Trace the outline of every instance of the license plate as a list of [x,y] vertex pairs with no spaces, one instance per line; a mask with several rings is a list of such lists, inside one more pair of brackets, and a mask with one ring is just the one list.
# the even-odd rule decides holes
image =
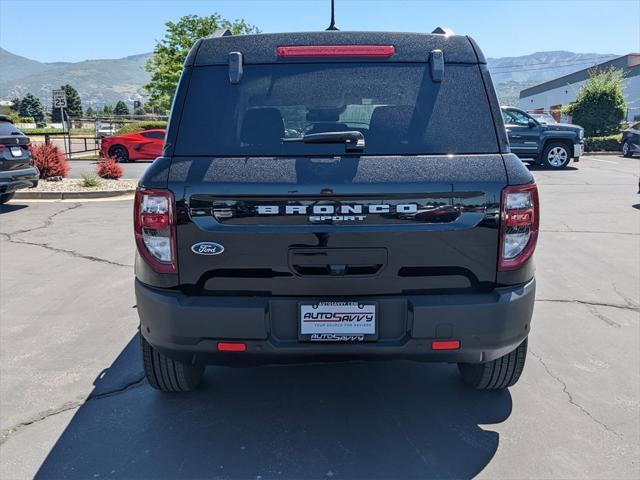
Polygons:
[[301,340],[312,341],[341,342],[348,342],[372,340],[377,338],[377,309],[375,303],[350,302],[319,302],[299,304],[299,331]]
[[13,157],[21,157],[23,154],[21,147],[11,147],[11,149],[10,150]]

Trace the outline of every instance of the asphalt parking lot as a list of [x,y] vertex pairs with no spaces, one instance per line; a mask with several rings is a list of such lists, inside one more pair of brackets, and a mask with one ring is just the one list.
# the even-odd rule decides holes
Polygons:
[[505,392],[474,392],[461,385],[455,366],[396,362],[267,367],[243,369],[208,368],[202,389],[192,394],[164,395],[152,390],[143,378],[138,353],[137,320],[133,290],[133,240],[131,230],[131,201],[57,202],[12,202],[0,209],[0,477],[4,479],[41,478],[397,478],[640,478],[640,197],[637,193],[640,159],[605,156],[584,158],[576,167],[557,172],[534,170],[541,194],[542,231],[537,253],[538,292],[526,369],[518,385]]

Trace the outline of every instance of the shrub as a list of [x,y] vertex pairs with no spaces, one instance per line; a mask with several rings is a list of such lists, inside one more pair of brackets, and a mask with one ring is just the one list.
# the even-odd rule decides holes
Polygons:
[[625,117],[627,106],[624,96],[624,92],[626,85],[624,71],[612,67],[605,70],[593,69],[589,71],[590,79],[580,88],[575,102],[565,107],[563,111],[572,116],[572,122],[583,127],[585,131],[585,135],[591,137],[614,134],[619,131],[619,124]]
[[134,133],[145,130],[154,129],[164,129],[168,126],[166,121],[141,121],[139,122],[134,122],[124,125],[117,130],[117,135],[120,135]]
[[116,180],[122,177],[124,172],[121,166],[114,157],[108,157],[103,159],[98,162],[97,171],[99,176],[105,179],[114,179]]
[[43,144],[41,145],[32,145],[31,150],[35,165],[40,170],[40,178],[44,179],[57,176],[64,177],[68,174],[70,167],[63,153],[54,144]]
[[589,152],[604,151],[621,151],[621,141],[622,137],[621,133],[616,135],[605,136],[595,137],[589,137],[585,138],[585,151]]
[[79,182],[82,187],[97,187],[101,185],[101,182],[99,177],[93,174],[82,173],[82,176],[83,180]]

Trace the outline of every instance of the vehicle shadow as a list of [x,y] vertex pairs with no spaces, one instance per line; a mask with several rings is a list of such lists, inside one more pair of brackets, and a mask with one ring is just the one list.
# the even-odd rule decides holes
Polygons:
[[472,478],[490,462],[498,447],[500,434],[479,426],[503,422],[511,413],[512,403],[509,391],[477,392],[466,388],[459,379],[454,366],[405,362],[319,364],[235,369],[210,366],[200,391],[184,394],[164,394],[154,391],[146,382],[134,383],[140,374],[138,337],[134,337],[109,369],[98,377],[92,397],[77,412],[41,466],[36,478],[94,478],[107,476],[121,478],[325,478]]
[[0,205],[0,214],[3,214],[21,210],[28,207],[29,206],[25,204],[8,203]]

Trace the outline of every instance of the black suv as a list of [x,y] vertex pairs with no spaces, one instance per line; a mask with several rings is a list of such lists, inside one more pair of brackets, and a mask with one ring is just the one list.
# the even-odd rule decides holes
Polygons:
[[537,120],[527,113],[514,107],[502,107],[502,113],[511,147],[511,151],[524,160],[529,160],[551,169],[564,169],[573,158],[576,163],[584,152],[584,129],[577,125],[558,123],[545,123]]
[[36,187],[38,185],[39,171],[34,165],[31,153],[29,149],[30,140],[23,132],[16,128],[9,116],[0,115],[0,204],[3,204],[12,199],[17,189]]
[[436,362],[457,362],[464,381],[478,389],[502,389],[514,384],[523,370],[535,294],[533,255],[538,235],[539,213],[537,188],[530,172],[510,151],[500,109],[483,54],[471,38],[452,35],[328,31],[324,32],[235,36],[226,33],[198,41],[188,55],[173,104],[164,151],[142,177],[135,197],[136,291],[145,372],[152,387],[165,391],[185,391],[197,387],[206,364],[247,365],[281,362],[400,358]]

